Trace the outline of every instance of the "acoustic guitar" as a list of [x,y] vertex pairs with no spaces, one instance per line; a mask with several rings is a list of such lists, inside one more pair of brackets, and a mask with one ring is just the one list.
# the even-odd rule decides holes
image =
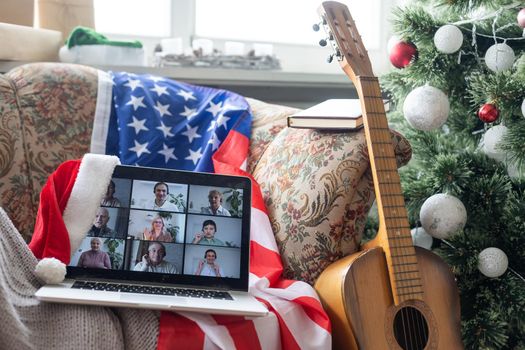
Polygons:
[[322,3],[319,9],[323,26],[327,33],[336,58],[344,71],[354,84],[360,98],[364,122],[364,128],[373,178],[380,224],[377,236],[359,251],[332,264],[318,278],[315,287],[332,322],[334,348],[375,350],[390,349],[416,350],[429,349],[455,350],[463,348],[460,329],[460,304],[454,277],[447,264],[431,252],[413,245],[393,147],[378,79],[374,76],[367,52],[347,7],[341,3],[329,1]]

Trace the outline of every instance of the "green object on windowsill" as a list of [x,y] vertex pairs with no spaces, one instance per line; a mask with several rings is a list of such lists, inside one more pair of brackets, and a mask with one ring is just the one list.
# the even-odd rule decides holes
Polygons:
[[138,48],[144,47],[140,41],[113,41],[108,39],[108,38],[92,29],[92,28],[77,26],[72,31],[66,41],[66,44],[69,49],[74,46],[85,45],[105,45]]

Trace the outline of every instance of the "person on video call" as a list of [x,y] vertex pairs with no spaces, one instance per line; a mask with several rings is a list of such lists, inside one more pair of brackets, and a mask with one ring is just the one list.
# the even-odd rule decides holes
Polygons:
[[106,208],[100,207],[97,212],[91,228],[87,234],[88,236],[101,237],[107,237],[114,238],[117,236],[117,232],[111,228],[107,227],[110,217],[109,212]]
[[169,186],[163,182],[159,182],[154,185],[153,192],[156,198],[149,200],[146,204],[145,209],[150,209],[166,211],[179,211],[177,206],[169,201]]
[[148,248],[148,253],[143,256],[141,261],[135,265],[134,271],[165,273],[176,274],[177,272],[176,267],[171,263],[163,260],[166,255],[166,248],[162,243],[158,242],[151,242]]
[[82,253],[77,264],[78,267],[90,268],[94,268],[111,269],[111,264],[109,256],[107,253],[100,250],[101,241],[98,237],[93,237],[90,242],[91,249]]
[[168,242],[173,242],[173,239],[170,233],[166,230],[164,220],[161,216],[157,215],[152,219],[151,228],[145,228],[143,234],[143,240],[155,241]]
[[200,260],[196,271],[195,275],[215,277],[223,277],[224,273],[222,269],[216,262],[217,255],[214,249],[209,249],[205,252],[204,259],[206,260]]
[[202,207],[201,213],[213,215],[231,216],[228,210],[222,207],[222,201],[223,195],[220,191],[216,190],[211,190],[208,195],[209,207]]
[[212,220],[204,220],[202,227],[202,231],[197,233],[196,234],[192,242],[194,244],[212,245],[217,246],[225,246],[224,242],[214,237],[217,230],[216,223]]
[[114,197],[115,189],[116,189],[114,181],[111,180],[107,188],[106,194],[105,195],[100,204],[102,206],[119,207],[122,205],[121,204],[118,198]]

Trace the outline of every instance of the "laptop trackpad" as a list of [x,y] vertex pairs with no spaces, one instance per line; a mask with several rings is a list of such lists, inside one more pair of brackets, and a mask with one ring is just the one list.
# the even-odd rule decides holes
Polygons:
[[154,295],[142,295],[127,293],[120,293],[120,301],[126,301],[138,303],[153,304],[169,304],[173,303],[182,304],[186,304],[188,299],[184,298],[172,296]]

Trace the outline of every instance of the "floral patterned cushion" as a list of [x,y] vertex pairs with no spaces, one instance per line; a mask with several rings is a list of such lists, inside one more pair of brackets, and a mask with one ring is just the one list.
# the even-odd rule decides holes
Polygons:
[[[373,184],[370,171],[366,143],[363,130],[341,133],[301,129],[283,128],[269,145],[258,161],[253,171],[253,176],[261,186],[276,239],[279,247],[287,278],[298,279],[313,284],[326,266],[342,257],[357,251],[363,233],[367,215],[374,198]],[[411,154],[411,149],[407,141],[397,133],[392,133],[399,165],[407,162]]]
[[39,63],[17,67],[0,77],[0,179],[0,192],[1,204],[25,239],[28,240],[32,234],[34,222],[36,216],[40,191],[48,176],[59,164],[68,159],[77,159],[89,150],[98,83],[97,70],[85,66],[54,63]]

